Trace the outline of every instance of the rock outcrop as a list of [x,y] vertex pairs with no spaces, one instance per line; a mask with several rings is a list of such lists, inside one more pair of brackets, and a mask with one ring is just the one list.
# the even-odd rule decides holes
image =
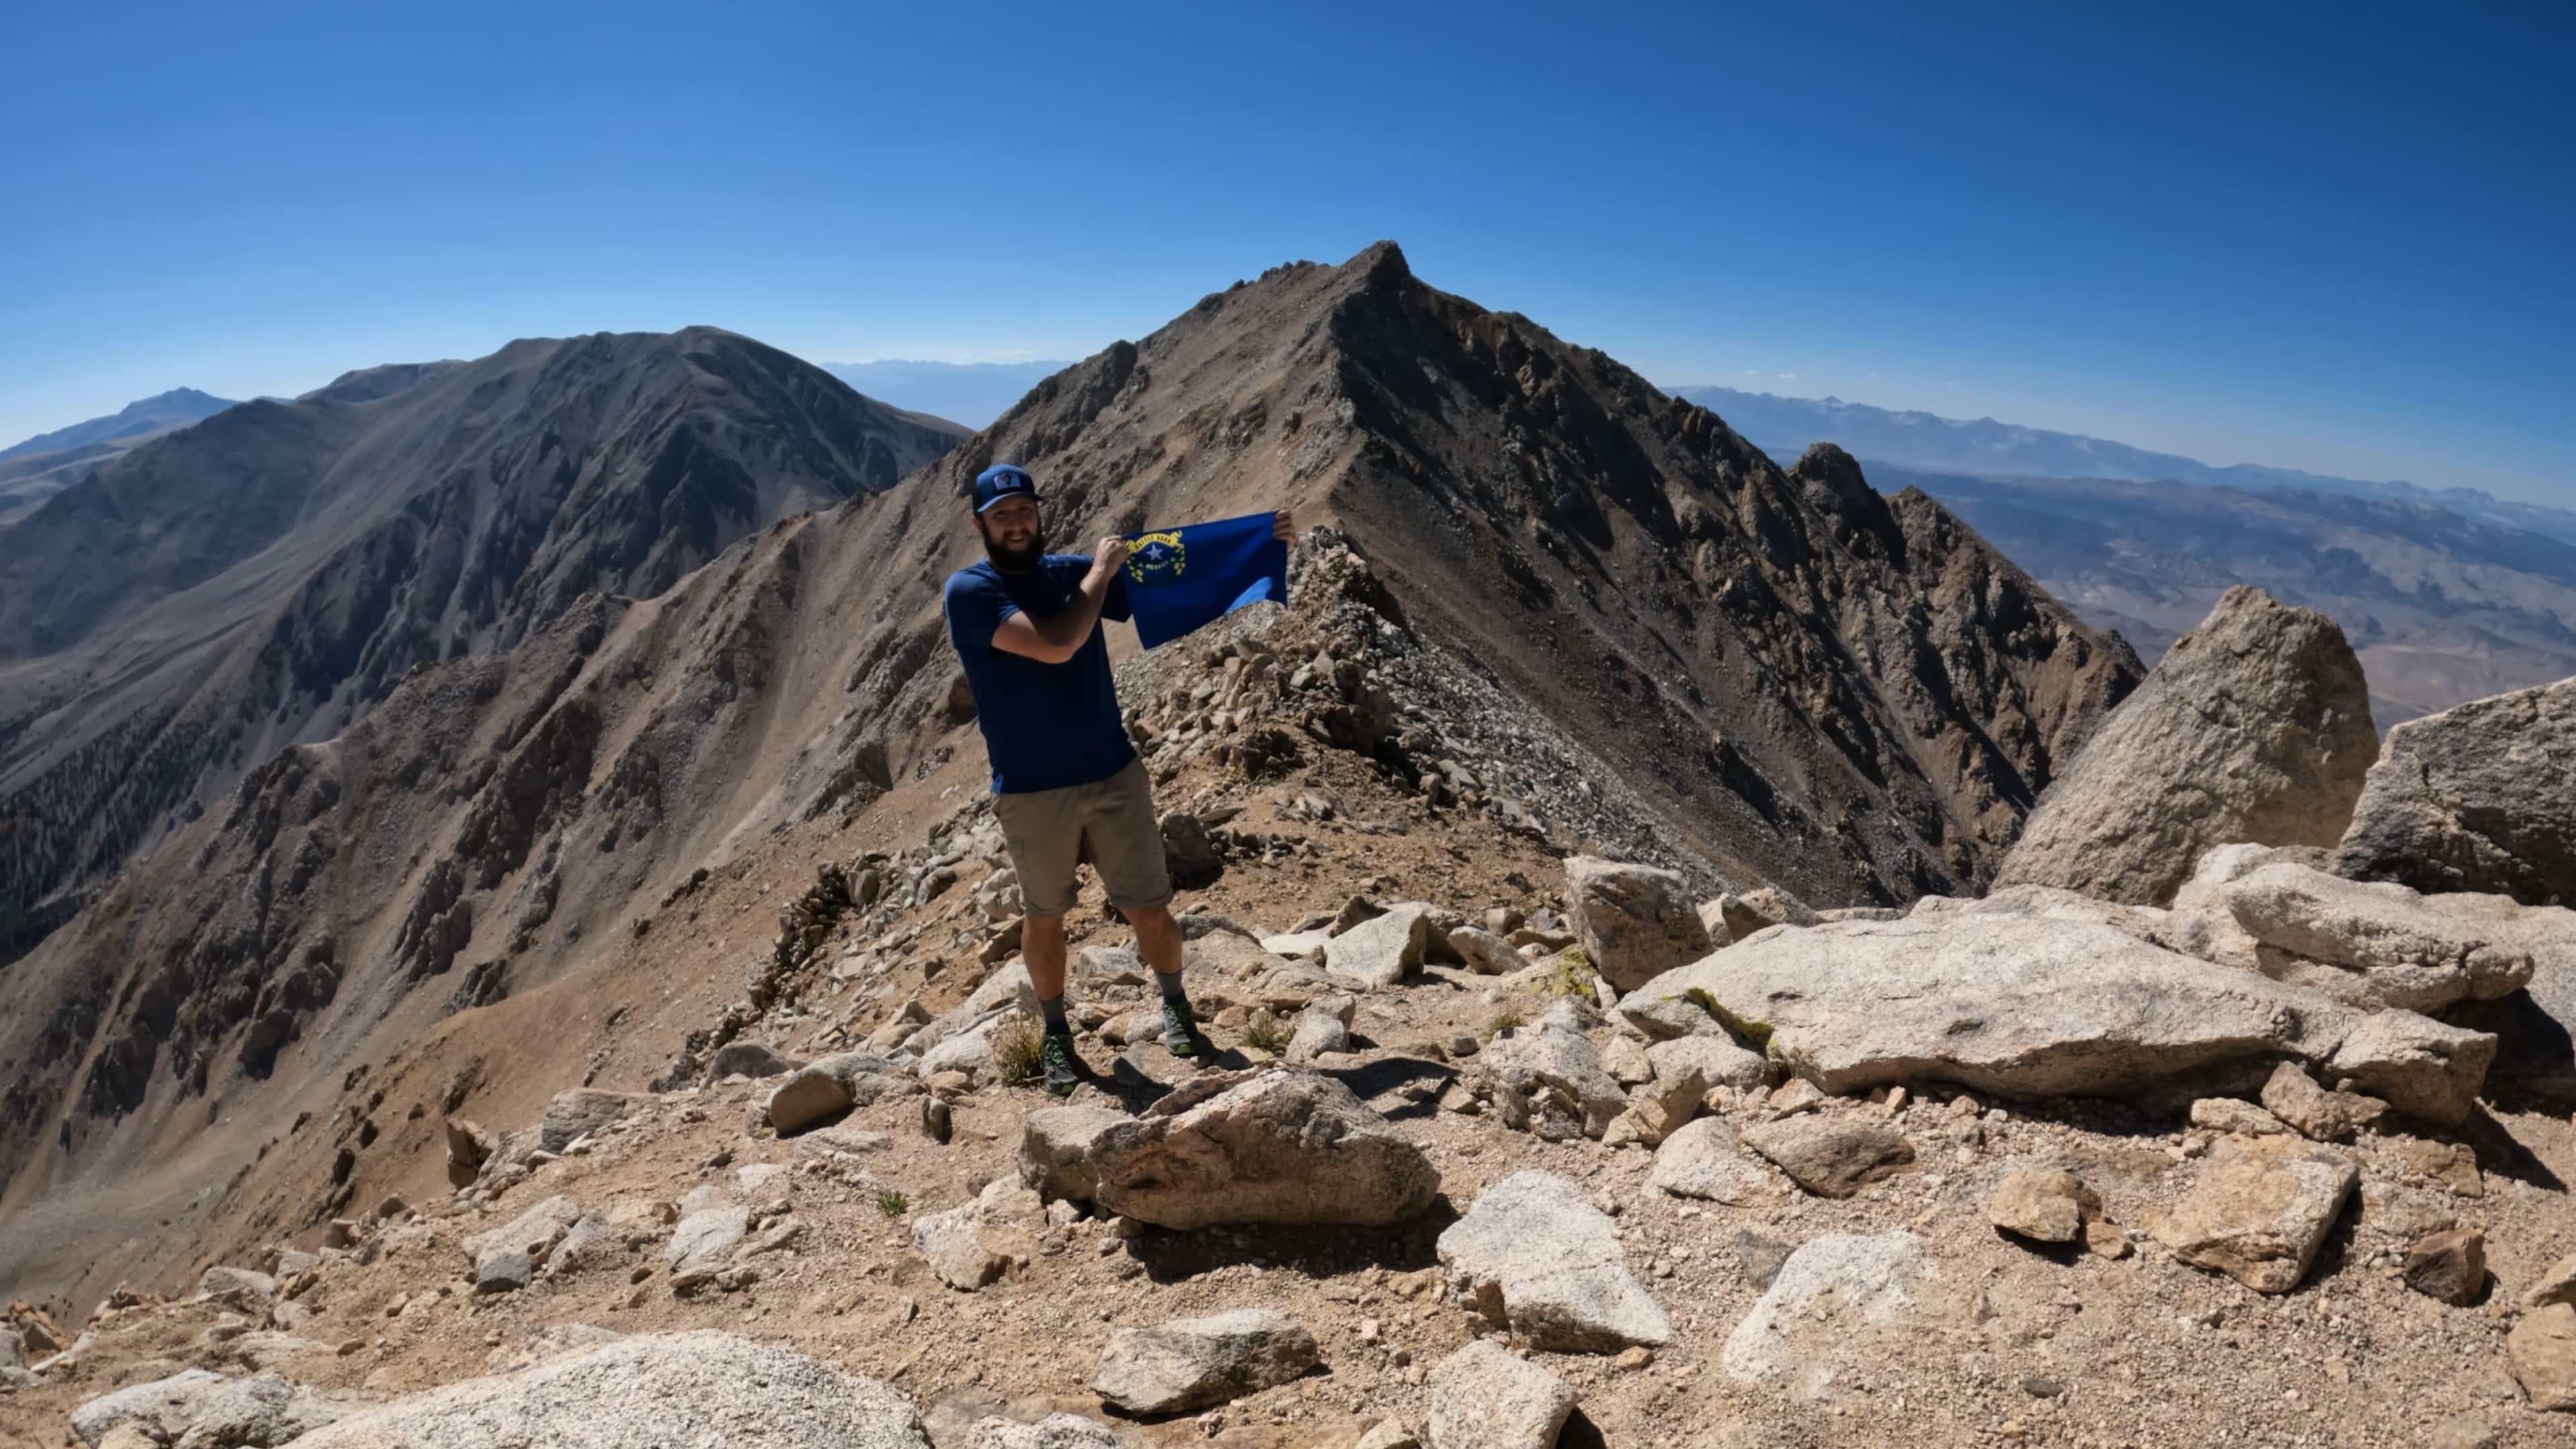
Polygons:
[[1407,1221],[1428,1208],[1439,1188],[1439,1174],[1416,1146],[1336,1080],[1307,1071],[1271,1068],[1201,1077],[1155,1102],[1137,1117],[1101,1130],[1085,1158],[1103,1208],[1171,1229],[1242,1223],[1385,1225]]
[[1631,1345],[1659,1346],[1671,1337],[1671,1324],[1664,1311],[1629,1272],[1611,1220],[1584,1200],[1574,1185],[1552,1174],[1536,1170],[1517,1173],[1483,1190],[1467,1214],[1442,1232],[1436,1249],[1456,1294],[1489,1322],[1526,1338],[1534,1347],[1561,1352],[1614,1352]]
[[1447,1357],[1430,1371],[1431,1408],[1428,1432],[1431,1449],[1552,1449],[1578,1401],[1573,1389],[1545,1368],[1516,1357],[1495,1343],[1479,1340]]
[[2172,646],[2136,692],[2109,719],[2031,815],[1995,877],[1995,885],[2055,885],[2107,900],[2159,906],[2169,903],[2203,850],[2230,842],[2334,847],[2344,836],[2377,745],[2362,668],[2339,627],[2322,615],[2280,604],[2257,590],[2232,588],[2203,623]]
[[1818,1235],[1790,1253],[1755,1304],[1731,1332],[1722,1349],[1721,1364],[1728,1377],[1741,1384],[1776,1379],[1789,1369],[1794,1351],[1791,1335],[1809,1321],[1846,1313],[1865,1324],[1886,1324],[1912,1303],[1920,1284],[1935,1272],[1916,1234],[1898,1230],[1872,1235],[1829,1233]]
[[850,1375],[792,1351],[759,1345],[727,1333],[702,1331],[629,1337],[504,1376],[469,1380],[354,1414],[296,1442],[297,1449],[386,1449],[390,1446],[448,1449],[628,1449],[647,1443],[678,1449],[724,1449],[757,1443],[767,1449],[929,1449],[929,1442],[911,1402],[882,1383]]
[[1633,990],[1654,976],[1707,954],[1713,946],[1690,898],[1687,883],[1679,873],[1654,867],[1578,855],[1565,859],[1567,913],[1580,944],[1601,976],[1619,991]]
[[2337,844],[2337,871],[2362,879],[2394,881],[2427,892],[2494,892],[2526,904],[2576,907],[2576,760],[2576,678],[2474,701],[2393,727],[2366,777],[2348,829]]
[[1697,1010],[1830,1094],[1907,1082],[1947,1081],[2015,1097],[2113,1094],[2174,1082],[2213,1065],[2288,1056],[2320,1060],[2332,1053],[2359,1016],[2314,993],[2155,947],[2111,926],[2014,916],[1969,914],[1831,923],[1745,942],[1650,982],[1620,1003],[1630,1022],[1654,1035],[1672,1035],[1672,1015]]
[[1112,1406],[1131,1414],[1156,1415],[1192,1412],[1291,1381],[1317,1368],[1321,1357],[1314,1337],[1273,1310],[1248,1308],[1154,1326],[1118,1328],[1109,1338],[1089,1386]]

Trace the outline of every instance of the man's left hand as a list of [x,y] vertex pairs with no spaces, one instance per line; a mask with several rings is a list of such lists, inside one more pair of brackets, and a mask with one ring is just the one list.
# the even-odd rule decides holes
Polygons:
[[1273,538],[1293,544],[1295,535],[1291,510],[1281,509],[1274,514]]

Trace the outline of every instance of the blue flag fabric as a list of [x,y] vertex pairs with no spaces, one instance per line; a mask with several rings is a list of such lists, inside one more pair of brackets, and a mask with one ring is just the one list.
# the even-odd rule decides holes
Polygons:
[[1183,636],[1260,598],[1286,604],[1286,544],[1272,535],[1274,514],[1257,515],[1129,536],[1130,556],[1125,570],[1127,595],[1141,643],[1149,649]]

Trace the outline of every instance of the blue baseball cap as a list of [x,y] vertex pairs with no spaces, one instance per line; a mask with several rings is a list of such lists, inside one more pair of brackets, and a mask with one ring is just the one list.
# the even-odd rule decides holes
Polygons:
[[1033,480],[1025,470],[1013,464],[999,464],[988,468],[976,477],[974,491],[976,512],[980,514],[998,502],[1011,497],[1026,497],[1034,503],[1039,497]]

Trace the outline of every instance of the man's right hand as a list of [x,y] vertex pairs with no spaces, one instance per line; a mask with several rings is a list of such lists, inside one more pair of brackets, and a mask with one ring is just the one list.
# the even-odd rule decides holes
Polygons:
[[1122,537],[1113,535],[1101,538],[1096,546],[1092,569],[1093,574],[1101,576],[1113,576],[1127,561],[1129,554],[1128,546]]

